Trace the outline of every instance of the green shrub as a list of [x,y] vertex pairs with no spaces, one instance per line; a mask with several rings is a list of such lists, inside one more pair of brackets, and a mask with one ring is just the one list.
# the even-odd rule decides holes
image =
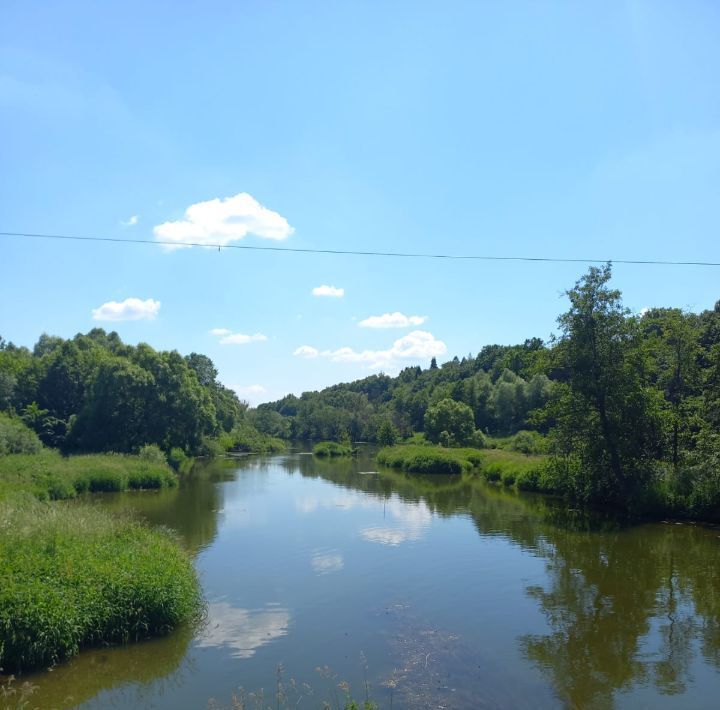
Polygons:
[[168,454],[167,460],[169,464],[176,472],[180,472],[182,468],[187,467],[188,457],[182,449],[178,447],[173,447]]
[[320,457],[331,457],[352,456],[356,451],[350,446],[331,441],[323,441],[325,442],[320,442],[313,447],[313,455]]
[[167,459],[163,451],[155,444],[147,444],[140,448],[138,454],[139,458],[157,464],[167,464]]
[[535,431],[521,430],[510,439],[509,446],[510,450],[529,455],[546,453],[547,449],[547,444],[545,439],[542,435]]
[[22,420],[16,417],[12,417],[5,413],[0,413],[0,456],[11,454],[34,454],[38,453],[43,449],[42,444],[36,433],[29,428]]
[[226,450],[257,453],[277,453],[285,450],[285,445],[283,441],[277,438],[261,433],[247,421],[240,421],[226,437],[220,437]]
[[0,666],[8,673],[48,667],[77,653],[83,646],[124,642],[165,633],[180,625],[197,619],[201,610],[199,587],[190,559],[166,532],[150,528],[126,518],[117,518],[91,506],[79,504],[47,504],[14,500],[0,503],[0,580]]

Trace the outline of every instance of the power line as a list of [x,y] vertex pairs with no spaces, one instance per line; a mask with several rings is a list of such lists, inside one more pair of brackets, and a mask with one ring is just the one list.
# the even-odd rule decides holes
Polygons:
[[112,237],[65,235],[10,232],[0,232],[0,236],[42,239],[100,242],[173,246],[189,246],[211,248],[220,250],[225,249],[313,254],[429,259],[462,260],[528,262],[569,263],[602,264],[610,262],[614,264],[643,265],[687,266],[720,267],[720,262],[640,259],[604,259],[582,258],[542,257],[427,253],[391,252],[281,247],[250,245],[185,242],[180,243],[165,240],[135,239]]

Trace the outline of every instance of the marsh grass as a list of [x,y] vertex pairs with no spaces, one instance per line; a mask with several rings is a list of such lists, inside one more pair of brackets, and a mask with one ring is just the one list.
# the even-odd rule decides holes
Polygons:
[[508,487],[516,487],[521,490],[551,492],[554,488],[547,466],[547,457],[540,455],[528,455],[510,450],[500,449],[448,448],[437,446],[406,444],[381,449],[378,453],[377,460],[380,464],[412,473],[451,474],[462,474],[474,471],[479,473],[491,482],[498,482]]
[[313,454],[318,457],[325,458],[352,456],[356,454],[357,450],[349,446],[337,442],[329,441],[324,441],[317,444],[313,447]]
[[380,464],[409,472],[416,473],[460,474],[470,471],[476,464],[483,452],[473,449],[455,449],[432,446],[411,444],[382,448],[377,455],[377,460]]
[[75,654],[84,646],[126,642],[166,633],[180,625],[199,620],[202,607],[199,585],[191,561],[168,531],[152,528],[126,517],[112,516],[92,506],[75,502],[47,504],[18,494],[13,499],[0,502],[0,666],[5,674],[48,667]]
[[120,491],[131,489],[154,489],[177,485],[177,475],[164,463],[136,456],[116,454],[101,454],[64,457],[52,450],[43,450],[40,454],[0,456],[0,500],[19,491],[26,491],[41,500],[59,500],[72,498],[81,493]]

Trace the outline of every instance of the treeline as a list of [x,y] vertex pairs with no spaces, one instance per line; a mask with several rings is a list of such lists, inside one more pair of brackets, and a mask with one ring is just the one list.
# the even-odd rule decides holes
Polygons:
[[547,344],[536,337],[516,346],[486,345],[476,357],[456,358],[438,367],[434,360],[429,369],[407,367],[396,377],[379,375],[263,405],[248,414],[259,429],[278,436],[312,439],[338,439],[348,433],[353,439],[394,443],[392,439],[422,432],[426,438],[446,446],[483,446],[483,435],[507,436],[526,429],[543,434],[543,450],[551,454],[546,473],[549,487],[581,502],[611,504],[636,510],[659,510],[680,514],[720,517],[720,301],[712,309],[695,314],[672,308],[654,308],[635,315],[623,306],[620,292],[610,288],[611,266],[590,269],[567,293],[570,309],[559,317],[559,335]]
[[532,339],[519,346],[487,346],[475,357],[456,358],[439,366],[433,361],[429,369],[408,366],[396,378],[381,374],[346,384],[339,384],[318,392],[307,392],[298,397],[290,395],[276,402],[261,405],[249,414],[259,429],[280,437],[316,440],[339,439],[346,433],[355,441],[376,441],[384,423],[390,422],[402,438],[426,430],[426,417],[428,410],[448,399],[469,407],[474,428],[485,434],[508,435],[528,426],[533,411],[544,406],[552,398],[553,384],[546,372],[547,348],[541,339]]
[[[218,382],[216,369],[208,356],[194,353],[184,357],[175,351],[157,351],[145,343],[134,346],[123,343],[117,333],[95,329],[68,340],[43,334],[32,350],[0,339],[0,409],[21,420],[38,435],[43,444],[66,453],[85,452],[138,452],[144,445],[155,444],[167,453],[175,452],[174,456],[216,453],[218,449],[272,447],[278,444],[258,432],[246,418],[247,405],[239,400],[235,393]],[[6,418],[3,429],[10,431]]]

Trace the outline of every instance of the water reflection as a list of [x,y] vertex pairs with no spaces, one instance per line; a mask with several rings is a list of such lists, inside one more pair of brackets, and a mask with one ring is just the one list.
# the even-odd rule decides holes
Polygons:
[[199,647],[222,647],[229,649],[231,657],[244,659],[251,658],[259,647],[263,646],[287,634],[290,621],[290,615],[288,610],[276,605],[268,605],[264,608],[252,610],[234,607],[223,600],[208,605],[208,614],[207,623],[201,634],[195,643]]
[[385,469],[375,474],[372,453],[354,460],[326,461],[295,454],[201,466],[178,490],[102,497],[98,503],[111,508],[130,508],[152,522],[175,529],[196,560],[210,604],[208,623],[190,645],[190,633],[121,648],[91,651],[39,678],[39,707],[70,707],[98,694],[89,707],[203,707],[208,697],[229,697],[233,687],[271,687],[277,661],[302,680],[312,680],[313,668],[328,663],[345,678],[356,671],[355,688],[364,681],[355,660],[362,649],[370,663],[375,696],[387,708],[392,686],[397,707],[559,707],[586,708],[641,707],[715,707],[720,666],[720,531],[689,525],[630,525],[572,510],[545,497],[510,493],[464,476],[412,476]]
[[396,496],[392,496],[385,504],[385,514],[389,518],[390,525],[384,526],[373,526],[364,528],[360,534],[367,541],[388,545],[399,545],[404,542],[420,540],[432,519],[433,515],[426,503],[422,500],[408,504]]
[[[631,525],[571,510],[545,497],[509,493],[466,478],[409,476],[385,470],[378,477],[362,476],[352,465],[301,470],[303,475],[323,477],[345,487],[358,489],[387,501],[388,510],[405,525],[368,527],[361,532],[364,539],[392,546],[418,537],[432,515],[470,514],[481,537],[503,537],[546,562],[546,584],[527,586],[526,593],[546,619],[548,633],[520,635],[517,642],[522,654],[548,678],[562,704],[575,708],[607,708],[634,704],[631,698],[669,697],[678,696],[693,690],[698,661],[720,672],[720,533],[700,526],[672,524]],[[701,688],[699,706],[713,706]]]
[[342,554],[335,552],[329,552],[317,551],[312,554],[311,564],[314,571],[318,574],[327,574],[340,571],[344,566],[344,560]]

